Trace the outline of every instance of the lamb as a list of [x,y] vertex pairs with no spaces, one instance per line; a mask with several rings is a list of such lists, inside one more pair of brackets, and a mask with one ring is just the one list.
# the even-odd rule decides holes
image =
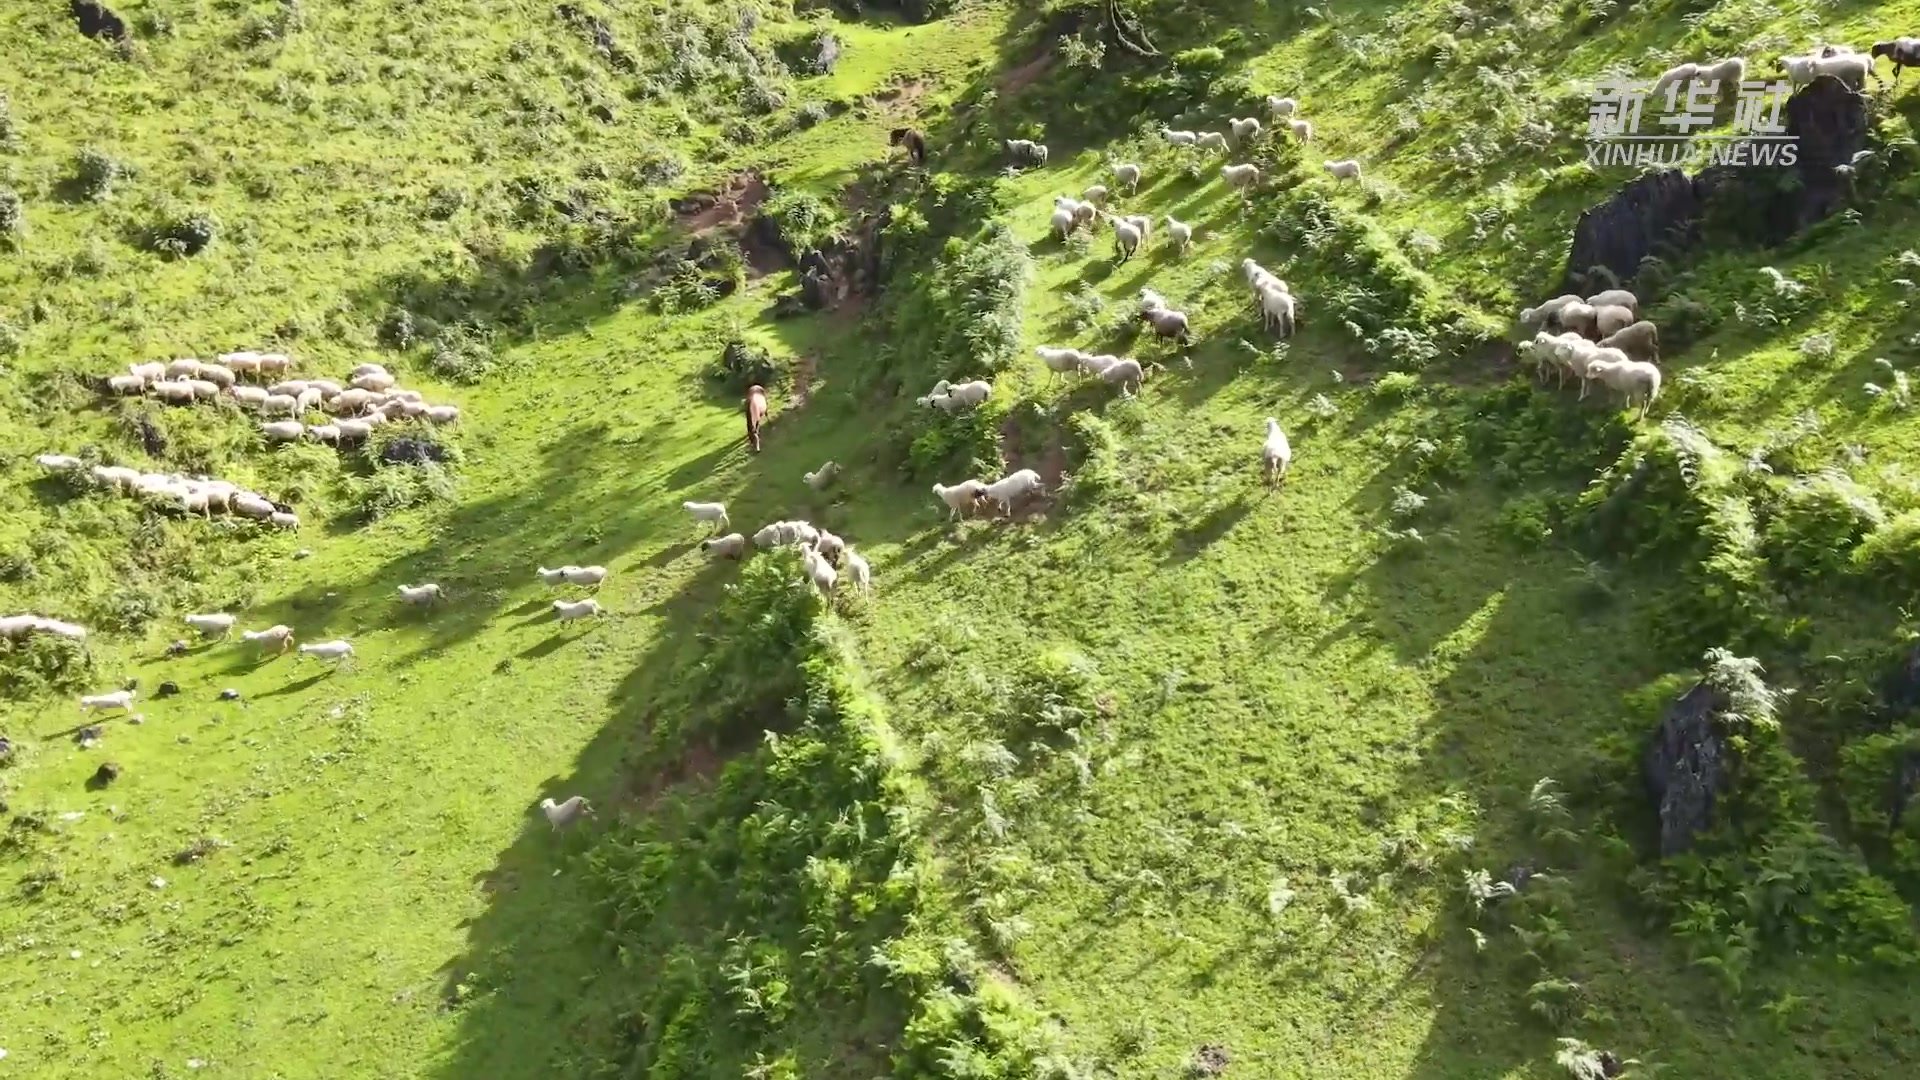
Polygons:
[[241,636],[246,641],[259,644],[263,648],[276,647],[278,652],[284,654],[294,642],[294,635],[291,627],[280,623],[264,630],[252,631],[243,631]]
[[147,387],[147,381],[143,376],[131,374],[110,375],[106,381],[107,390],[111,393],[121,395],[128,395],[140,393]]
[[830,595],[837,584],[838,574],[827,558],[820,554],[810,545],[802,545],[800,549],[803,569],[814,586],[823,594]]
[[55,454],[40,454],[35,459],[36,463],[43,469],[49,472],[60,473],[70,472],[80,469],[85,464],[81,459],[69,455]]
[[1006,153],[1014,165],[1042,167],[1046,165],[1049,155],[1048,147],[1030,140],[1018,139],[1003,141]]
[[1267,434],[1262,450],[1262,457],[1264,477],[1268,483],[1283,482],[1291,460],[1291,451],[1289,442],[1277,419],[1269,416],[1266,420]]
[[300,657],[312,656],[319,660],[338,662],[354,655],[353,646],[345,639],[336,639],[331,641],[297,645],[297,652]]
[[235,615],[224,613],[207,613],[205,614],[191,614],[184,617],[183,621],[204,637],[214,636],[225,639],[229,634],[237,621]]
[[1224,165],[1220,171],[1224,181],[1230,187],[1243,192],[1258,184],[1260,180],[1260,171],[1258,165],[1250,163]]
[[1680,64],[1667,70],[1657,77],[1651,85],[1648,92],[1649,97],[1656,95],[1669,84],[1691,80],[1700,72],[1700,65],[1690,62]]
[[1176,340],[1182,344],[1189,344],[1191,340],[1189,323],[1185,313],[1161,307],[1150,311],[1142,311],[1139,317],[1152,325],[1157,337]]
[[1117,255],[1117,261],[1124,262],[1138,250],[1144,238],[1140,230],[1130,222],[1125,219],[1117,217],[1110,217],[1110,222],[1114,231]]
[[1600,359],[1587,364],[1586,379],[1601,379],[1610,389],[1624,391],[1628,407],[1638,398],[1640,405],[1639,419],[1644,419],[1660,390],[1661,373],[1655,364],[1627,359]]
[[1875,60],[1884,56],[1892,59],[1897,84],[1904,66],[1920,66],[1920,38],[1902,37],[1892,40],[1875,42],[1870,48],[1870,57]]
[[1120,386],[1123,395],[1131,396],[1128,386],[1137,391],[1143,383],[1144,370],[1138,361],[1128,358],[1117,360],[1099,372],[1099,376],[1104,383]]
[[998,503],[1003,514],[1010,515],[1014,503],[1035,494],[1044,494],[1044,485],[1038,473],[1031,469],[1021,469],[985,487],[981,493],[984,497]]
[[1637,315],[1639,308],[1639,301],[1631,291],[1623,289],[1609,289],[1586,298],[1585,303],[1596,308],[1611,306],[1625,307]]
[[716,533],[722,528],[730,525],[725,504],[717,502],[707,502],[685,501],[682,508],[691,515],[696,521],[705,522],[713,526]]
[[1198,136],[1195,132],[1186,130],[1176,130],[1162,127],[1160,133],[1164,141],[1173,146],[1194,146],[1198,140]]
[[403,602],[410,605],[421,606],[429,605],[443,598],[444,594],[441,586],[436,583],[426,583],[421,585],[411,586],[403,585],[398,587],[398,592]]
[[979,501],[984,495],[987,485],[983,482],[976,479],[970,479],[952,486],[937,483],[933,485],[932,492],[949,508],[949,521],[970,513],[977,507]]
[[724,536],[709,538],[700,542],[699,548],[713,556],[739,560],[745,554],[747,541],[746,537],[739,533],[730,533]]
[[555,831],[572,824],[583,816],[593,816],[594,812],[586,797],[576,795],[558,804],[551,798],[543,799],[539,806]]
[[815,491],[821,491],[832,485],[841,471],[840,467],[836,462],[829,460],[814,471],[803,474],[803,480],[809,488]]
[[846,572],[851,582],[863,593],[871,590],[871,570],[868,561],[850,547],[845,550]]
[[460,410],[454,405],[437,405],[428,407],[424,413],[426,419],[436,425],[444,425],[456,422],[460,416]]
[[132,703],[136,694],[135,690],[128,689],[107,693],[82,696],[79,700],[82,711],[100,711],[115,710],[123,712],[130,712]]
[[578,568],[570,566],[554,569],[548,569],[543,566],[536,569],[537,576],[543,584],[554,585],[563,583],[568,570]]
[[1627,307],[1618,305],[1594,306],[1595,314],[1594,333],[1597,338],[1604,338],[1633,324],[1636,320],[1633,310]]
[[562,579],[566,584],[597,587],[604,581],[608,574],[607,568],[599,565],[581,567],[570,566],[562,569]]
[[1085,189],[1082,194],[1083,201],[1103,209],[1110,199],[1110,192],[1107,186],[1102,184],[1095,184]]
[[306,431],[305,427],[299,420],[282,420],[262,423],[260,427],[261,434],[270,442],[290,442],[299,440]]
[[1223,133],[1217,132],[1200,132],[1195,143],[1199,149],[1225,151],[1229,149],[1227,136]]
[[1232,141],[1236,145],[1251,140],[1258,139],[1262,130],[1261,122],[1257,118],[1249,117],[1238,119],[1230,119],[1229,124]]
[[1260,290],[1258,296],[1262,314],[1263,326],[1277,329],[1280,337],[1289,339],[1295,331],[1295,301],[1283,283],[1275,279],[1275,284]]
[[1272,117],[1277,120],[1288,118],[1297,111],[1298,104],[1295,98],[1270,95],[1266,99]]
[[582,600],[572,602],[557,600],[553,602],[552,607],[556,615],[556,620],[562,622],[570,622],[590,617],[603,615],[604,611],[595,599],[587,598]]
[[1086,354],[1075,348],[1052,347],[1043,345],[1036,347],[1035,351],[1050,372],[1050,381],[1055,377],[1079,371]]
[[1353,158],[1344,160],[1323,162],[1323,168],[1336,179],[1347,180],[1361,180],[1361,164]]
[[1193,226],[1179,221],[1167,215],[1164,219],[1167,227],[1167,243],[1174,245],[1180,254],[1185,254],[1190,248],[1193,237]]
[[1289,122],[1290,133],[1297,142],[1305,143],[1312,140],[1314,132],[1312,122],[1302,119],[1294,119]]

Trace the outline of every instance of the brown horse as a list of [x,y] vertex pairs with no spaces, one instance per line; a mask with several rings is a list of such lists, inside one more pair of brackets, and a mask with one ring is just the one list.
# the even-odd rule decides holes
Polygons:
[[761,449],[761,428],[767,416],[768,407],[764,388],[757,383],[749,387],[743,404],[747,429],[747,437],[752,450],[757,454]]

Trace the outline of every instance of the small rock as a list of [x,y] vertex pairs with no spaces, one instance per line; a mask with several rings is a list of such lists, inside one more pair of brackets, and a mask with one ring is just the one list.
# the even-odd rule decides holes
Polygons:
[[156,688],[156,697],[169,697],[180,693],[180,688],[176,682],[169,680],[163,682]]
[[96,790],[107,786],[114,782],[121,775],[122,769],[117,763],[109,761],[102,763],[88,783],[89,787]]
[[1217,1044],[1207,1044],[1199,1048],[1190,1067],[1190,1074],[1196,1077],[1213,1077],[1222,1075],[1230,1061],[1230,1056],[1226,1048]]
[[150,887],[156,890],[164,889],[168,883],[164,877],[156,876],[149,881]]
[[218,696],[219,700],[224,701],[231,701],[238,700],[242,697],[240,693],[237,689],[231,688],[227,688],[222,690]]
[[169,657],[182,655],[189,651],[190,647],[189,643],[183,639],[176,639],[168,645],[166,652]]
[[191,741],[191,737],[185,734],[177,735],[177,742],[181,744],[189,744]]
[[296,551],[292,554],[292,558],[296,560],[303,560],[310,557],[312,554],[311,550],[302,548]]
[[196,1070],[205,1067],[206,1063],[204,1060],[196,1058],[189,1058],[186,1063],[188,1068]]
[[70,959],[77,960],[82,958],[84,954],[83,954],[82,950],[74,949],[68,953]]
[[103,731],[100,725],[88,725],[78,730],[75,734],[75,742],[83,749],[92,747],[102,738]]

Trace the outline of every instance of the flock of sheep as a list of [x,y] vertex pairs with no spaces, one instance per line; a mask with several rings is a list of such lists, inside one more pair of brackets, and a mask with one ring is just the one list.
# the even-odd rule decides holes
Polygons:
[[1585,399],[1589,383],[1596,380],[1625,395],[1627,405],[1638,403],[1642,419],[1659,393],[1662,378],[1658,365],[1658,329],[1653,322],[1638,318],[1639,300],[1628,290],[1614,288],[1583,299],[1575,294],[1566,294],[1520,312],[1521,325],[1529,329],[1541,327],[1531,341],[1522,343],[1521,352],[1530,356],[1540,376],[1552,369],[1562,387],[1569,375],[1581,383],[1580,399]]
[[[783,520],[769,524],[754,533],[751,539],[752,550],[766,550],[797,545],[808,580],[824,595],[833,595],[843,570],[851,584],[863,592],[870,590],[872,574],[869,562],[840,537],[803,520]],[[737,532],[718,535],[718,530],[731,526],[724,503],[687,501],[682,507],[697,521],[712,525],[716,534],[702,541],[699,548],[712,556],[738,560],[749,554],[749,538]],[[837,463],[830,461],[803,476],[807,486],[816,491],[825,490],[841,472]]]
[[[264,418],[259,430],[269,442],[292,442],[305,437],[334,446],[365,440],[374,427],[393,421],[419,418],[435,424],[454,423],[460,416],[458,406],[429,404],[419,391],[398,388],[396,379],[379,363],[362,363],[349,374],[347,386],[329,379],[288,379],[269,385],[247,384],[243,377],[285,373],[293,367],[291,357],[275,353],[241,352],[224,354],[213,364],[190,358],[130,365],[127,373],[109,376],[105,383],[109,392],[126,395],[144,392],[167,404],[186,405],[223,397],[239,406],[256,410]],[[325,424],[303,425],[298,418],[318,407],[338,418]]]

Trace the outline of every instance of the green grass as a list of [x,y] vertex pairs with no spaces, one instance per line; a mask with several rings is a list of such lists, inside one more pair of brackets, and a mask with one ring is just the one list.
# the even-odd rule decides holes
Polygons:
[[[847,50],[831,76],[770,80],[784,102],[758,116],[717,73],[649,92],[677,63],[656,11],[589,7],[641,61],[624,72],[544,7],[471,0],[424,22],[405,4],[310,10],[285,41],[236,46],[255,6],[130,4],[132,60],[78,36],[59,8],[0,11],[0,85],[19,136],[0,161],[28,227],[0,264],[0,318],[19,339],[0,376],[0,613],[33,609],[95,625],[88,690],[139,677],[146,720],[78,750],[71,693],[18,692],[0,705],[16,758],[0,779],[14,822],[0,866],[0,1047],[34,1076],[188,1075],[190,1058],[242,1076],[732,1075],[791,1054],[761,1075],[1179,1075],[1201,1045],[1225,1046],[1238,1076],[1550,1076],[1560,1035],[1665,1065],[1674,1075],[1892,1075],[1920,1049],[1902,972],[1866,962],[1847,936],[1761,951],[1732,988],[1639,892],[1649,835],[1633,759],[1665,698],[1700,659],[1680,605],[1699,558],[1584,541],[1571,505],[1627,436],[1603,404],[1513,393],[1467,349],[1375,390],[1406,355],[1357,343],[1330,313],[1336,287],[1384,288],[1341,256],[1281,242],[1305,195],[1225,193],[1212,164],[1190,181],[1148,126],[1219,126],[1198,101],[1097,112],[1146,69],[1051,69],[1028,91],[982,96],[1034,52],[1026,17],[983,3],[922,26],[823,17]],[[1166,53],[1222,38],[1256,92],[1299,91],[1318,130],[1299,171],[1372,244],[1406,250],[1420,295],[1488,321],[1546,293],[1577,213],[1627,177],[1572,170],[1585,110],[1566,90],[1616,64],[1641,72],[1752,43],[1894,36],[1913,6],[1721,8],[1693,30],[1673,3],[1589,23],[1573,7],[1527,3],[1468,29],[1443,4],[1375,4],[1331,14],[1164,3],[1143,9]],[[991,142],[1038,122],[1055,144],[1051,167],[1000,181],[989,195],[1032,259],[1015,364],[994,380],[1006,462],[1089,477],[1067,417],[1098,414],[1118,443],[1099,493],[1071,488],[1031,521],[949,524],[904,450],[932,421],[910,399],[969,361],[942,353],[926,253],[938,240],[889,239],[887,293],[856,311],[776,321],[764,314],[784,271],[694,314],[659,315],[637,294],[674,235],[664,200],[748,169],[864,207],[927,205],[928,187],[883,166],[888,128],[916,123],[934,135],[936,169],[975,175],[998,165]],[[1771,445],[1775,475],[1734,486],[1766,529],[1788,478],[1840,463],[1893,513],[1912,508],[1912,417],[1860,389],[1913,356],[1901,251],[1920,247],[1911,176],[1897,175],[1842,221],[1777,251],[1714,251],[1673,282],[1719,318],[1696,343],[1667,349],[1661,416],[1683,413],[1737,457]],[[362,522],[352,495],[363,461],[254,446],[243,421],[202,409],[157,414],[172,449],[151,460],[130,426],[145,405],[97,402],[71,376],[273,342],[328,375],[373,357],[462,414],[453,498]],[[1864,685],[1903,624],[1904,579],[1800,577],[1761,563],[1779,618],[1739,630],[1795,699],[1783,744],[1846,859],[1879,851],[1846,817],[1835,759],[1878,721],[1848,712],[1823,656]],[[704,678],[738,624],[734,566],[707,562],[681,500],[726,500],[738,530],[805,516],[851,539],[874,565],[876,593],[843,601],[810,641]],[[34,453],[92,448],[111,459],[218,474],[302,497],[299,536],[216,531],[36,479]],[[979,954],[883,980],[849,944],[818,952],[817,872],[732,863],[764,836],[740,822],[790,805],[797,852],[857,864],[831,811],[840,797],[880,822],[914,888],[856,878],[831,923],[851,941]],[[1055,1022],[1042,1039],[1079,1070],[974,1072],[925,1043],[944,991],[930,971]],[[1108,234],[1063,245],[1045,236],[1052,196],[1101,181],[1115,159],[1149,166],[1135,209],[1196,224],[1195,251],[1113,262]],[[357,662],[338,673],[221,644],[164,659],[183,612],[218,608],[356,642]],[[729,336],[811,365],[804,409],[781,387],[764,456],[743,452],[735,397],[705,376]],[[500,362],[472,386],[434,377],[427,347],[384,349],[379,330],[394,310],[482,327]],[[1162,360],[1137,402],[1050,383],[1029,350],[1048,342]],[[840,791],[830,755],[802,807],[761,726],[834,748],[842,723],[890,751]],[[728,989],[744,938],[782,959],[813,1009],[749,1015]],[[532,569],[567,562],[609,565],[602,624],[558,629]],[[1244,255],[1280,269],[1304,298],[1302,333],[1281,350],[1259,328],[1237,272]],[[1201,340],[1190,356],[1120,329],[1144,285],[1189,312]],[[189,208],[218,218],[215,243],[190,259],[142,250],[150,227]],[[1558,877],[1474,914],[1463,875],[1523,865]],[[89,145],[133,167],[102,203],[70,191],[73,157]],[[1084,668],[1089,699],[1036,706],[1030,673],[1040,656]],[[1282,491],[1264,489],[1254,462],[1266,415],[1291,432],[1297,457]],[[596,824],[555,836],[531,807],[582,792],[602,808]],[[1761,264],[1796,274],[1817,301],[1775,324]],[[1461,158],[1544,119],[1559,132],[1542,151]],[[752,691],[802,658],[813,666],[792,710]],[[431,579],[449,591],[444,608],[403,611],[393,589]],[[1331,187],[1320,160],[1363,157],[1366,189]],[[1545,776],[1569,789],[1570,818],[1528,808]],[[809,493],[799,477],[831,457],[847,470],[831,492]],[[757,43],[799,32],[790,10],[764,8]],[[1425,43],[1445,29],[1467,58],[1436,69]],[[1907,132],[1906,94],[1880,104],[1883,137]],[[1515,508],[1546,507],[1552,535],[1517,533]],[[845,109],[807,128],[789,119],[813,101]],[[635,171],[670,154],[683,171],[648,184]],[[125,773],[103,792],[84,783],[109,758]],[[223,844],[191,866],[172,858],[203,837]],[[550,206],[580,187],[594,215]],[[1819,430],[1783,442],[1807,409]],[[733,10],[685,5],[718,27]]]

